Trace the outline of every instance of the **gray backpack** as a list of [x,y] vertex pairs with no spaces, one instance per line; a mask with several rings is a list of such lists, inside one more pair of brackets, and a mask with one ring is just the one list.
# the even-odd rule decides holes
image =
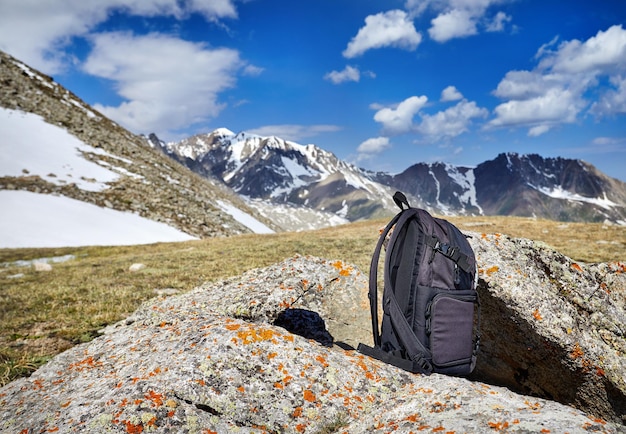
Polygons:
[[[476,263],[474,253],[465,236],[452,224],[447,221],[433,217],[425,210],[410,207],[404,194],[396,192],[393,198],[401,210],[390,222],[382,232],[375,249],[370,268],[369,293],[374,343],[374,348],[360,343],[359,352],[414,373],[441,373],[453,375],[467,375],[473,371],[479,346],[479,301],[476,289]],[[384,264],[383,318],[380,335],[378,329],[378,265],[381,249],[390,232]]]

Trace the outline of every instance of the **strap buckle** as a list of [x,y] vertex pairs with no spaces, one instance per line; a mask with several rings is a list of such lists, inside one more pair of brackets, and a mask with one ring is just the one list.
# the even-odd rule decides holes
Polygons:
[[419,354],[412,358],[413,363],[417,365],[417,366],[423,373],[427,373],[429,374],[433,372],[433,367],[431,363],[425,358],[423,356]]

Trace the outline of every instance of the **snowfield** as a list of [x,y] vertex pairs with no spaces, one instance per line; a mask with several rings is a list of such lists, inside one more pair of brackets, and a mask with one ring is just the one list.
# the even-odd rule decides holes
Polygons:
[[11,176],[15,177],[36,175],[49,182],[59,185],[74,183],[83,190],[90,191],[100,191],[106,188],[106,183],[113,181],[118,178],[118,174],[84,158],[82,153],[87,152],[95,154],[107,154],[103,151],[86,144],[62,128],[48,123],[40,116],[33,114],[0,107],[0,129],[2,133],[0,144],[0,176]]
[[131,213],[121,212],[65,197],[21,191],[0,190],[0,248],[53,247],[68,247],[92,245],[130,245],[194,240],[195,238],[163,223],[156,222]]
[[[129,245],[192,240],[196,238],[166,224],[153,221],[132,213],[113,210],[65,197],[34,193],[26,191],[0,190],[0,248],[55,247],[95,245]],[[133,163],[86,144],[63,128],[48,123],[39,115],[0,107],[0,176],[20,177],[35,176],[57,185],[72,184],[85,191],[101,191],[106,189],[108,183],[118,179],[120,175],[135,177],[141,176],[101,160],[96,163],[85,159],[85,153],[104,155],[131,164]],[[235,219],[257,233],[272,233],[271,229],[226,201],[217,204]]]

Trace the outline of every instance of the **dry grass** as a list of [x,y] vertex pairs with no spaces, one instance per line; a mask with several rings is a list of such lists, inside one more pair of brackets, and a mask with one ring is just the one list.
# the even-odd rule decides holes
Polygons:
[[[367,271],[379,228],[386,223],[385,219],[358,223],[311,232],[267,235],[251,235],[178,243],[166,243],[140,246],[43,249],[0,249],[0,263],[73,254],[75,259],[53,265],[52,271],[38,272],[31,267],[0,266],[0,386],[21,375],[27,375],[51,357],[75,344],[91,340],[103,326],[117,321],[129,315],[144,301],[155,296],[158,289],[189,290],[205,282],[240,274],[247,269],[266,266],[297,254],[318,256],[350,262]],[[482,217],[478,218],[449,218],[463,230],[484,233],[501,233],[543,241],[578,261],[593,262],[622,261],[626,259],[626,228],[588,224],[566,223],[507,217]],[[137,272],[128,271],[132,263],[144,263],[147,267]]]

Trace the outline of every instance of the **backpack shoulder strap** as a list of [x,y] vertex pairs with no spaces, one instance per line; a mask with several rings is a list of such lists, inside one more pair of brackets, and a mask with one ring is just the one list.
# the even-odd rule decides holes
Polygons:
[[371,315],[374,345],[379,347],[381,343],[381,339],[378,326],[378,285],[377,281],[378,275],[378,266],[381,250],[385,239],[393,227],[401,217],[402,212],[396,215],[387,225],[382,232],[375,248],[370,265],[369,284],[369,289],[368,296],[370,304]]
[[[392,323],[402,344],[405,348],[411,360],[418,365],[422,372],[428,373],[432,372],[432,366],[428,360],[432,357],[430,352],[419,340],[416,336],[403,313],[391,288],[387,287],[389,279],[385,278],[385,302],[388,306]],[[392,227],[396,226],[388,244],[388,252],[392,249],[401,231],[399,229],[410,219],[419,214],[419,209],[410,208],[404,209],[392,219],[382,232],[375,249],[370,266],[369,297],[371,312],[374,346],[381,346],[381,339],[378,327],[378,287],[377,283],[378,275],[378,264],[381,250],[385,239]],[[389,271],[385,267],[385,274]]]
[[370,266],[369,285],[369,289],[368,296],[370,304],[373,335],[375,346],[380,346],[381,340],[378,325],[378,288],[377,284],[378,272],[377,273],[380,255],[385,239],[391,230],[401,217],[404,219],[401,224],[406,220],[405,211],[409,210],[410,206],[406,197],[402,192],[396,191],[392,198],[401,211],[393,217],[381,233],[373,254]]

